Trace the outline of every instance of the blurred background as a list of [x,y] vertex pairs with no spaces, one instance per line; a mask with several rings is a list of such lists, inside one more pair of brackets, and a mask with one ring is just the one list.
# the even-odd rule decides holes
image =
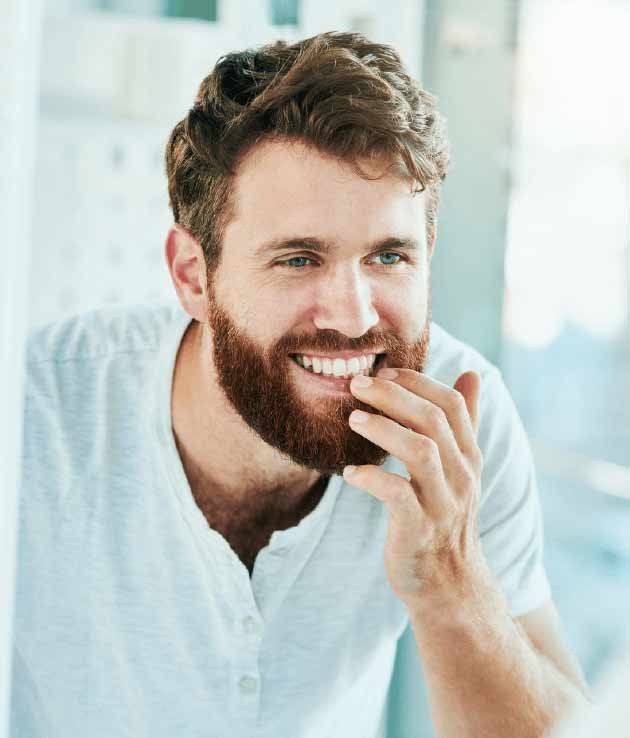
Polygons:
[[[433,269],[433,318],[447,330],[478,349],[502,370],[530,437],[536,462],[546,533],[545,563],[567,636],[591,683],[630,635],[630,97],[626,78],[630,63],[630,0],[274,0],[49,0],[41,5],[41,26],[28,37],[38,61],[30,286],[25,319],[29,328],[105,304],[176,299],[163,257],[164,236],[171,222],[162,154],[169,131],[191,106],[198,85],[222,53],[278,38],[297,39],[326,30],[355,30],[395,46],[424,87],[438,96],[452,142],[453,164],[444,186]],[[409,630],[401,641],[389,703],[388,738],[415,738],[432,735],[415,647]]]

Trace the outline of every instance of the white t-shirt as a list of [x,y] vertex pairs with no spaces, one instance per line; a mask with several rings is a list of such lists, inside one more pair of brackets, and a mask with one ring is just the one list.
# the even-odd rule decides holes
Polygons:
[[[388,585],[383,557],[389,515],[381,502],[333,475],[318,506],[295,527],[274,532],[268,545],[258,553],[252,577],[222,536],[211,528],[195,503],[172,435],[170,406],[172,376],[177,349],[190,319],[178,303],[101,309],[37,329],[29,336],[25,404],[23,475],[19,519],[12,737],[155,738],[373,738],[381,726],[398,640],[408,624],[407,611]],[[433,323],[427,374],[449,385],[466,369],[477,370],[482,378],[479,444],[485,458],[479,519],[483,550],[515,617],[541,605],[551,596],[542,561],[542,533],[534,470],[525,433],[497,368]],[[390,456],[385,467],[409,477],[403,464]]]

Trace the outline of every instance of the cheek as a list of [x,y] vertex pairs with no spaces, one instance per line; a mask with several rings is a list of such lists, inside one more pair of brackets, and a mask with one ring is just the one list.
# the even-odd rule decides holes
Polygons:
[[390,324],[403,333],[413,334],[425,324],[429,310],[429,300],[426,286],[421,279],[415,278],[397,285],[396,289],[382,290],[375,297],[379,301],[375,305],[382,322]]
[[250,295],[247,306],[242,306],[239,310],[244,325],[248,326],[250,333],[255,336],[261,345],[269,347],[284,337],[299,332],[298,326],[306,321],[304,317],[305,313],[303,309],[307,303],[303,299],[300,305],[297,295],[284,293],[280,299],[277,294],[268,297],[263,293],[254,291]]
[[[256,296],[256,303],[261,313],[266,316],[266,322],[273,321],[274,326],[282,326],[285,331],[289,330],[297,324],[307,321],[312,314],[318,303],[316,285],[316,281],[296,280],[294,284],[280,284],[276,283],[268,290],[260,290]],[[274,334],[279,331],[274,329]]]

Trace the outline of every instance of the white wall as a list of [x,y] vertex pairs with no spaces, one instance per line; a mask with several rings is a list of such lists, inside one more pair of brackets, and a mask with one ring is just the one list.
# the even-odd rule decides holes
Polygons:
[[3,71],[0,77],[0,160],[2,164],[2,176],[0,180],[0,222],[2,226],[0,249],[0,402],[2,421],[0,429],[0,738],[8,736],[10,668],[16,535],[16,515],[22,441],[22,397],[23,355],[27,324],[30,270],[32,185],[34,157],[38,67],[40,42],[40,5],[34,0],[0,0],[0,67]]

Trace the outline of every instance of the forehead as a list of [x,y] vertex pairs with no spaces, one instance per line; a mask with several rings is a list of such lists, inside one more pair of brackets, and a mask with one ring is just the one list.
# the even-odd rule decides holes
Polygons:
[[236,173],[233,192],[234,216],[225,232],[260,240],[308,233],[332,241],[370,241],[398,233],[422,239],[425,225],[424,212],[424,193],[413,193],[409,180],[395,174],[384,174],[390,163],[384,158],[359,159],[360,168],[374,180],[363,177],[347,163],[321,153],[313,147],[300,142],[268,141],[251,150],[240,163]]

